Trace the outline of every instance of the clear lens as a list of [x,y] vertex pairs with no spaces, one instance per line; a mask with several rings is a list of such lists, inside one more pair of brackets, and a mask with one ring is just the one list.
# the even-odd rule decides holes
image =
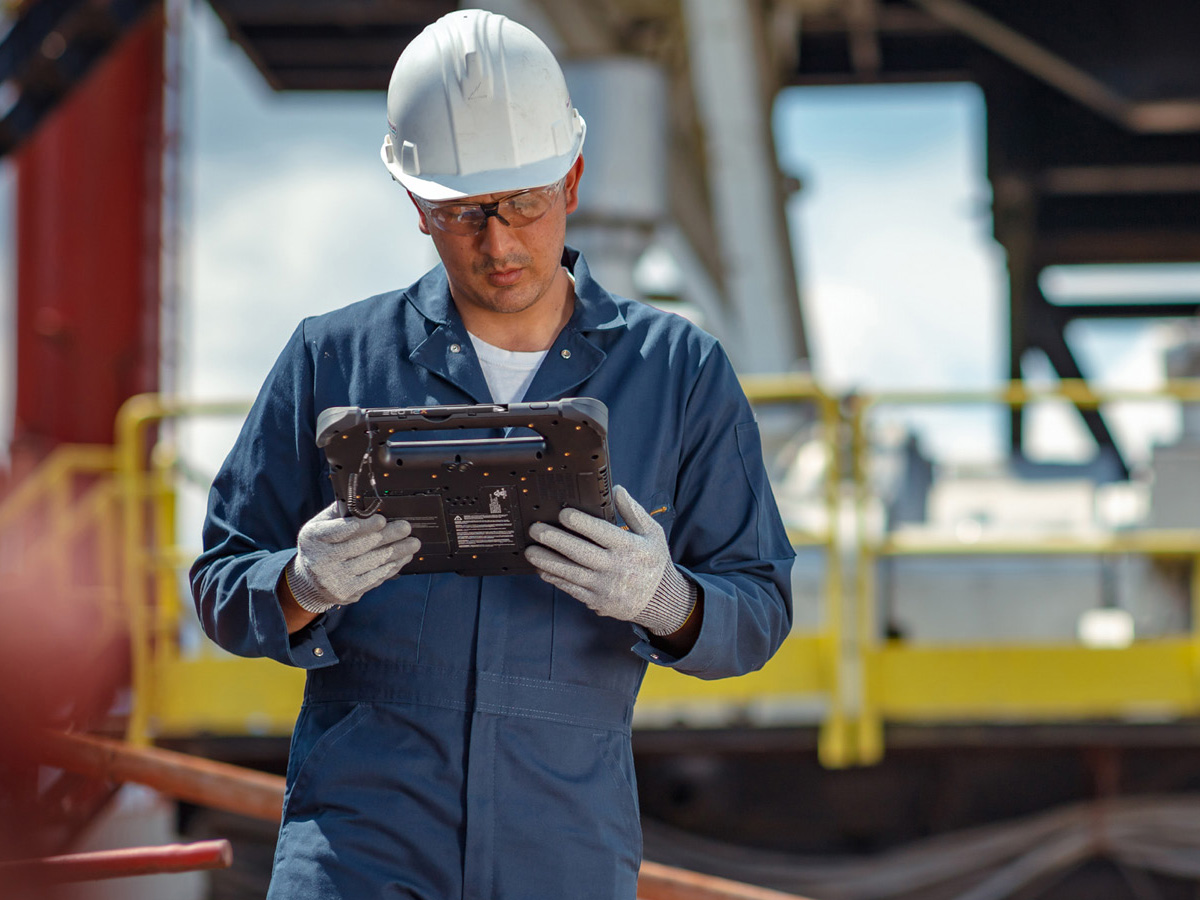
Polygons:
[[545,215],[552,206],[563,183],[560,181],[544,187],[523,190],[487,204],[466,203],[422,204],[430,220],[440,229],[449,233],[464,235],[471,235],[482,231],[490,217],[496,217],[506,226],[518,228],[531,224]]

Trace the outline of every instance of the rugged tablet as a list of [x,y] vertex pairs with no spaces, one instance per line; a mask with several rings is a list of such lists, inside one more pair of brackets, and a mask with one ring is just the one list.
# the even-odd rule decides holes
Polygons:
[[[559,509],[573,507],[613,522],[606,436],[608,409],[601,401],[586,397],[531,403],[382,408],[332,407],[318,417],[316,442],[328,459],[333,487],[342,514],[365,517],[378,512],[390,519],[407,518],[423,546],[404,573],[453,571],[464,575],[505,574],[534,571],[523,556],[531,523],[542,521],[556,523]],[[457,439],[453,431],[516,430],[511,436]]]

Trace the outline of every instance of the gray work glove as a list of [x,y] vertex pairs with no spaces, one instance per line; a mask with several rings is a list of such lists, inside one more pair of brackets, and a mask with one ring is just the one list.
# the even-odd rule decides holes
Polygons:
[[340,517],[335,503],[318,513],[301,528],[297,541],[297,553],[284,570],[287,584],[298,604],[308,612],[323,613],[337,606],[357,602],[365,593],[398,574],[420,548],[420,540],[411,536],[411,525],[405,520],[388,521],[379,513],[368,518]]
[[619,485],[614,490],[615,507],[627,523],[628,531],[576,509],[564,509],[558,518],[562,529],[540,522],[530,527],[529,536],[543,546],[529,545],[524,554],[543,580],[577,598],[598,614],[636,623],[658,636],[674,633],[685,623],[696,604],[697,586],[678,571],[671,560],[664,529]]

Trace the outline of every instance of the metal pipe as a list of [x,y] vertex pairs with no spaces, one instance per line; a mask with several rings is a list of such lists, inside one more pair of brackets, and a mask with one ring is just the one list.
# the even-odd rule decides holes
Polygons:
[[806,900],[798,895],[764,888],[650,862],[644,860],[640,870],[637,892],[638,900]]
[[178,799],[275,823],[281,820],[285,781],[283,777],[159,748],[132,746],[112,739],[95,736],[46,731],[39,735],[37,742],[38,762],[72,772],[119,782],[136,782]]
[[725,0],[683,0],[681,6],[697,112],[704,131],[704,150],[715,225],[720,237],[719,269],[734,310],[722,342],[739,371],[782,372],[797,368],[809,357],[784,212],[779,172],[771,132],[768,99],[774,88],[764,62],[765,42],[758,16],[759,4],[730,3]]
[[229,841],[223,839],[150,847],[140,847],[62,855],[37,859],[0,862],[0,881],[39,886],[155,874],[176,873],[231,867],[232,862],[232,848]]

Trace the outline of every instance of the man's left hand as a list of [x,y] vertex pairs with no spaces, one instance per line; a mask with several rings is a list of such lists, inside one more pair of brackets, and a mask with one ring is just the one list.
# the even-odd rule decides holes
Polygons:
[[615,506],[628,525],[628,531],[576,509],[564,509],[559,516],[560,528],[536,522],[528,533],[539,544],[526,547],[525,555],[544,580],[574,597],[599,614],[639,624],[658,637],[679,631],[696,605],[697,587],[674,567],[663,528],[619,485],[614,490]]

